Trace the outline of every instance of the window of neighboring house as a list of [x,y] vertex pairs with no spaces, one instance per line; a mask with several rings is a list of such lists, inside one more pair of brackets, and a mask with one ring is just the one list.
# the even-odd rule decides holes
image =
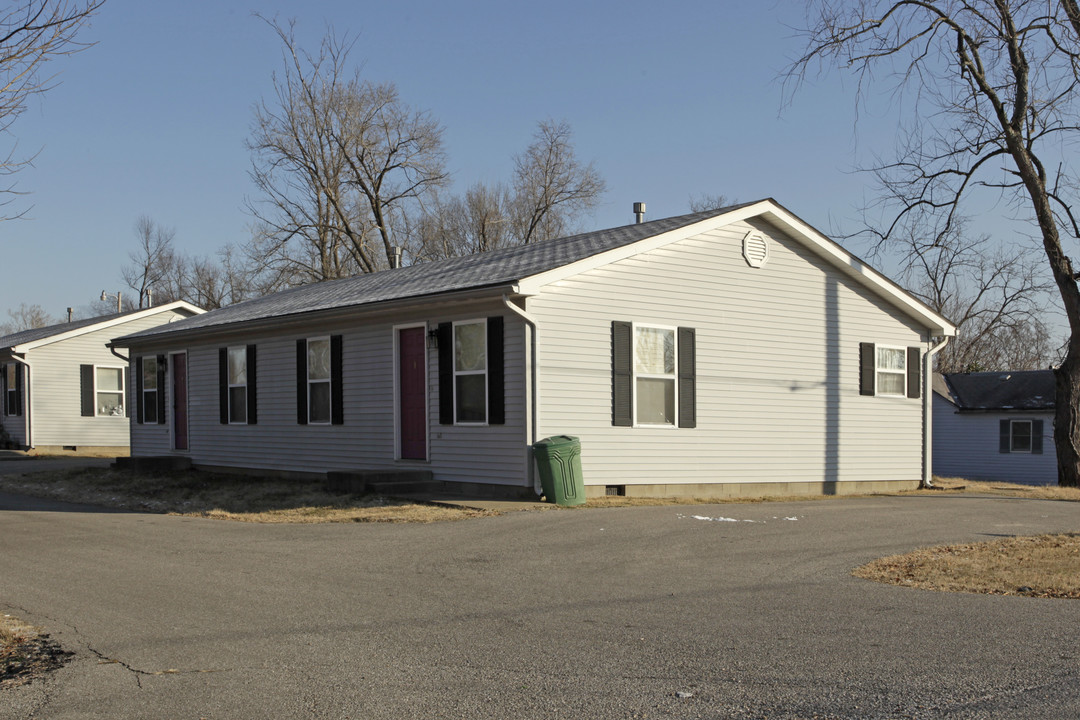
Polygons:
[[331,387],[332,383],[331,362],[331,342],[329,337],[311,339],[307,340],[307,376],[308,424],[331,424]]
[[246,345],[237,347],[229,347],[227,352],[228,374],[228,423],[247,424],[247,398],[248,384],[247,351]]
[[635,422],[640,425],[663,425],[674,426],[676,422],[676,340],[674,328],[634,326],[634,380]]
[[145,356],[141,358],[142,374],[142,423],[147,424],[153,424],[159,422],[158,413],[158,393],[162,391],[158,386],[159,366],[157,356]]
[[906,388],[907,368],[906,361],[907,352],[905,348],[876,346],[876,394],[881,395],[906,396]]
[[1013,420],[1010,424],[1010,452],[1017,453],[1030,453],[1032,450],[1032,421],[1028,420]]
[[17,382],[16,367],[15,363],[9,363],[4,366],[4,389],[5,387],[4,408],[5,414],[11,416],[16,414],[17,402]]
[[454,323],[454,378],[455,422],[465,424],[483,424],[487,422],[488,394],[487,349],[487,327],[486,320]]
[[124,417],[124,394],[123,369],[110,367],[95,367],[95,407],[97,416]]

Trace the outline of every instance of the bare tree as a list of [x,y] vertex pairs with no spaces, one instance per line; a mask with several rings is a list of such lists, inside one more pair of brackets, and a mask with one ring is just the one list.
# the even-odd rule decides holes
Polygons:
[[478,182],[468,189],[464,196],[453,196],[447,201],[434,203],[418,222],[417,229],[409,234],[415,238],[409,248],[415,262],[466,255],[493,250],[520,244],[520,240],[514,233],[513,211],[516,206],[512,192],[507,186],[500,184],[490,187]]
[[[12,126],[25,109],[29,99],[48,90],[54,83],[54,77],[42,73],[47,62],[60,56],[73,54],[87,46],[75,42],[76,33],[89,21],[90,16],[100,8],[105,0],[87,0],[76,2],[69,0],[18,0],[0,11],[0,132],[10,133]],[[31,162],[32,158],[20,158],[14,149],[0,159],[0,177],[10,177]],[[0,195],[8,196],[7,200],[0,201],[0,207],[9,204],[16,193],[13,181],[0,189]],[[13,216],[2,216],[1,220],[22,215],[26,210]]]
[[6,311],[11,321],[0,325],[0,336],[7,335],[26,330],[49,326],[57,322],[39,305],[35,304],[31,305],[21,303],[18,309]]
[[1078,93],[1080,86],[1080,7],[1075,0],[856,0],[811,2],[805,53],[792,64],[788,78],[797,85],[805,73],[834,65],[850,69],[859,78],[860,98],[879,70],[893,78],[898,98],[911,100],[909,129],[897,159],[876,169],[882,192],[880,211],[888,219],[877,233],[885,240],[895,237],[919,213],[943,217],[940,230],[947,231],[970,195],[984,189],[1009,199],[1016,212],[1030,219],[1039,238],[1070,327],[1070,339],[1056,375],[1055,439],[1060,485],[1080,486],[1080,290],[1073,265],[1062,244],[1062,236],[1080,237],[1071,207],[1078,187],[1070,146],[1079,136]]
[[217,253],[217,257],[185,258],[182,262],[183,290],[181,298],[207,310],[221,308],[263,294],[255,289],[247,269],[242,262],[238,262],[232,247],[227,246]]
[[584,166],[577,158],[572,142],[572,131],[567,121],[540,121],[533,141],[524,152],[516,157],[513,187],[515,198],[514,231],[523,245],[568,235],[573,222],[584,213],[595,207],[607,186],[592,162]]
[[134,230],[138,244],[136,249],[128,253],[130,264],[121,269],[122,277],[127,286],[135,292],[137,299],[137,307],[150,306],[152,293],[153,302],[162,303],[170,302],[179,298],[175,287],[170,279],[176,275],[178,258],[173,246],[176,231],[158,224],[146,215],[140,217],[135,221]]
[[328,31],[315,55],[297,47],[292,24],[285,27],[267,20],[282,42],[285,67],[282,75],[274,75],[275,101],[259,104],[249,145],[253,158],[252,178],[263,197],[248,205],[258,224],[250,252],[277,287],[377,271],[391,264],[397,231],[404,233],[408,213],[418,213],[427,196],[447,181],[441,126],[426,112],[413,110],[401,100],[393,84],[376,84],[347,69],[351,42]]
[[412,228],[410,248],[414,260],[420,261],[465,255],[566,236],[574,231],[576,220],[597,205],[606,185],[593,164],[583,166],[577,158],[571,139],[572,134],[568,123],[539,122],[533,141],[525,151],[514,158],[515,172],[512,186],[501,182],[491,186],[478,183],[469,188],[464,195],[429,204],[428,210]]
[[1009,248],[997,247],[988,235],[972,237],[965,233],[967,219],[955,218],[949,231],[937,232],[931,229],[912,228],[899,244],[905,249],[900,263],[904,268],[904,285],[934,310],[951,319],[957,326],[957,337],[936,356],[938,371],[947,373],[983,370],[1027,370],[1048,368],[1058,357],[1050,339],[1050,332],[1044,320],[1046,296],[1051,286],[1040,277],[1038,262],[1026,247],[1019,245]]
[[736,203],[721,194],[711,195],[705,194],[698,196],[690,196],[688,203],[689,208],[692,213],[717,210],[724,208]]

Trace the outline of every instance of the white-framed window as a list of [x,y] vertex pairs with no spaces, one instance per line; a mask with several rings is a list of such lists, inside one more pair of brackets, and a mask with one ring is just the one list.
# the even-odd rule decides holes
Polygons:
[[124,417],[124,377],[123,368],[102,366],[95,366],[94,371],[95,384],[94,388],[95,408],[95,414],[100,417]]
[[228,382],[228,418],[230,424],[247,424],[247,392],[248,388],[247,355],[247,346],[238,346],[227,348]]
[[12,416],[16,414],[17,410],[18,377],[15,363],[7,363],[4,367],[4,380],[5,396],[3,406],[6,415]]
[[677,399],[676,384],[677,354],[676,327],[638,325],[634,324],[633,331],[634,416],[636,425],[677,426]]
[[154,356],[144,356],[142,360],[142,423],[151,424],[158,422],[158,392],[162,391],[158,386],[158,359]]
[[1010,423],[1010,452],[1015,453],[1031,453],[1033,446],[1032,440],[1033,436],[1033,428],[1031,420],[1012,420]]
[[331,424],[332,377],[331,372],[331,342],[329,337],[307,339],[307,376],[308,424]]
[[880,395],[905,397],[907,393],[907,348],[877,345],[875,353],[876,360],[875,379],[875,394]]
[[455,424],[486,424],[488,419],[487,323],[486,319],[455,322],[453,326],[453,359]]

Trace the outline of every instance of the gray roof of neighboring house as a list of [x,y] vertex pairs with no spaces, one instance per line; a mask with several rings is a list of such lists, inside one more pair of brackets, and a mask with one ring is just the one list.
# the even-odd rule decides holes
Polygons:
[[120,338],[117,342],[132,338],[145,338],[157,335],[368,304],[435,295],[449,292],[502,286],[623,246],[695,223],[754,203],[750,202],[718,209],[603,230],[516,247],[425,263],[293,288],[212,311],[165,326],[154,328]]
[[[961,412],[1002,411],[1049,411],[1054,408],[1055,382],[1052,370],[1025,371],[979,372],[972,373],[935,374],[934,390],[954,403]],[[944,388],[939,382],[940,377],[945,383]]]
[[25,330],[0,337],[0,348],[12,348],[23,344],[40,340],[53,336],[119,318],[128,315],[146,310],[141,309],[95,317],[52,325],[44,327]]

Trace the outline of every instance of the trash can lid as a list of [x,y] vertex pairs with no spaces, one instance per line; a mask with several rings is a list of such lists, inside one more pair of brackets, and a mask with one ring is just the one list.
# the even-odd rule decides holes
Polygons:
[[546,438],[542,440],[538,441],[533,445],[537,446],[558,445],[579,442],[578,436],[561,435]]

